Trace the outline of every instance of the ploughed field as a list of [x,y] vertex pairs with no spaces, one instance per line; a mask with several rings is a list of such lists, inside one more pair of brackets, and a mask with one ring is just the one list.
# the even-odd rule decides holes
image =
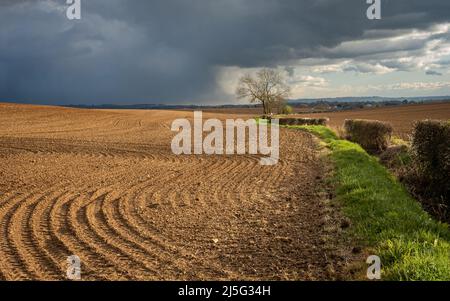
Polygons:
[[[261,166],[257,155],[208,156],[204,155],[173,155],[169,144],[175,133],[169,129],[175,118],[192,118],[192,112],[123,110],[90,110],[10,104],[0,104],[0,280],[66,280],[67,256],[80,256],[82,280],[132,280],[299,279],[329,279],[339,265],[337,253],[325,243],[330,234],[325,225],[330,222],[330,213],[323,201],[322,184],[325,171],[312,136],[303,132],[282,129],[280,136],[280,162],[274,166]],[[216,117],[220,119],[240,117],[232,114],[205,113],[204,118]]]
[[393,127],[395,135],[405,140],[410,140],[410,136],[412,132],[414,121],[427,119],[450,120],[450,102],[441,103],[419,104],[376,108],[348,111],[325,113],[309,114],[304,116],[315,117],[330,117],[330,126],[334,128],[338,128],[343,126],[345,119],[361,119],[378,120],[391,123]]

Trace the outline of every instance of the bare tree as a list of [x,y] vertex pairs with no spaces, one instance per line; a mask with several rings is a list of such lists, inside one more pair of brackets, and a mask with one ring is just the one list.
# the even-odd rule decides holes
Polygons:
[[252,103],[257,102],[262,102],[264,113],[266,115],[272,113],[272,108],[277,106],[277,104],[284,101],[290,95],[290,88],[286,85],[282,76],[278,71],[271,69],[261,69],[254,78],[248,74],[240,78],[236,92],[238,99],[248,98]]

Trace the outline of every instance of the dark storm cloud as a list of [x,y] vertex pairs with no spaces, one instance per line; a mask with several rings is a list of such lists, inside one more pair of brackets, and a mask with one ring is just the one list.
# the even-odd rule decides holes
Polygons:
[[442,76],[443,74],[439,72],[432,70],[428,70],[427,72],[426,70],[426,75],[435,76]]
[[[383,1],[383,21],[368,21],[365,16],[366,0],[216,0],[174,0],[158,1],[136,0],[82,0],[82,21],[70,21],[65,18],[65,0],[44,1],[0,1],[0,100],[33,101],[52,103],[171,102],[207,102],[220,101],[220,94],[216,90],[215,70],[221,66],[255,67],[284,65],[295,59],[320,57],[327,58],[360,56],[366,49],[344,49],[339,53],[322,51],[346,41],[394,36],[407,32],[414,28],[425,29],[432,25],[450,21],[450,1],[446,0],[387,0]],[[415,41],[406,41],[403,47],[414,50],[421,47]],[[383,49],[369,51],[373,52],[392,51],[395,46],[383,45]]]

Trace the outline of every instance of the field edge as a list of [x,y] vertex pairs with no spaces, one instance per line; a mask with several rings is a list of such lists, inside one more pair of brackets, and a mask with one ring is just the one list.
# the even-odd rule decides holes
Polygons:
[[332,130],[323,126],[296,126],[289,127],[307,131],[319,137],[330,151],[328,155],[335,167],[335,171],[329,180],[336,186],[336,195],[335,199],[342,207],[343,212],[351,221],[349,235],[353,236],[363,247],[365,253],[378,255],[381,259],[383,280],[419,281],[432,280],[442,281],[450,279],[450,231],[447,225],[434,220],[423,210],[418,201],[412,198],[405,189],[386,168],[381,165],[376,158],[369,155],[358,145],[338,138]]

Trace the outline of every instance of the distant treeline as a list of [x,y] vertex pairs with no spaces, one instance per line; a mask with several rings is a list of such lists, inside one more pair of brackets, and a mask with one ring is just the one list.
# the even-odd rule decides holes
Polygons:
[[66,107],[80,108],[95,109],[144,109],[153,110],[157,109],[162,110],[200,110],[204,109],[237,108],[257,108],[261,105],[251,105],[253,104],[245,105],[179,105],[157,104],[141,104],[119,105],[113,104],[91,105],[75,105],[69,104],[71,105],[63,105]]
[[[297,109],[296,111],[325,112],[366,108],[376,107],[397,106],[409,104],[422,104],[427,103],[450,102],[450,96],[448,99],[438,98],[432,98],[428,99],[419,98],[395,100],[382,100],[374,98],[363,98],[359,101],[355,98],[349,98],[349,101],[346,101],[342,98],[335,100],[331,99],[323,100],[298,100],[288,101],[289,105]],[[237,104],[215,105],[190,105],[154,104],[125,104],[121,105],[117,104],[87,105],[71,105],[63,105],[66,107],[96,109],[122,109],[173,110],[196,110],[219,109],[244,109],[261,108],[261,105],[257,104]]]

